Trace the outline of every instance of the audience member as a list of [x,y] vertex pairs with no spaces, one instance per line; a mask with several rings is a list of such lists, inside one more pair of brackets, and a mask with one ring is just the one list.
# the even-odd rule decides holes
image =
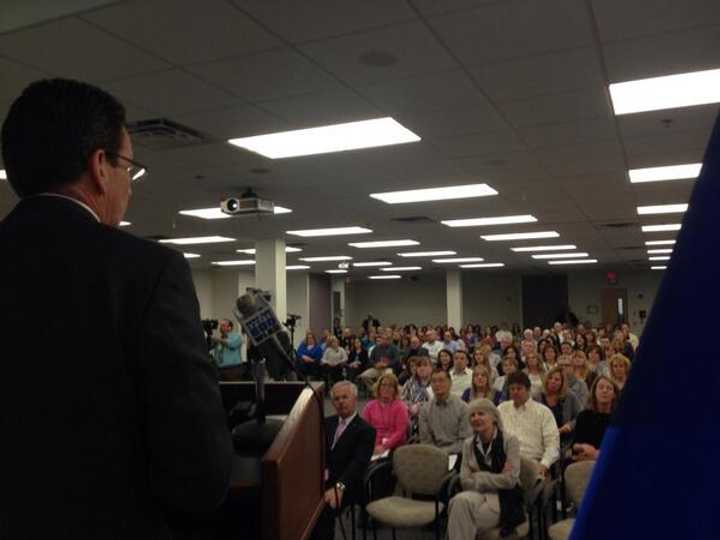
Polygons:
[[496,368],[491,365],[489,357],[491,352],[491,348],[489,344],[485,343],[481,343],[473,350],[472,357],[472,366],[473,368],[478,365],[484,365],[490,374],[490,383],[492,384],[499,375]]
[[621,330],[626,340],[632,345],[633,351],[637,350],[639,344],[639,340],[637,336],[630,331],[630,325],[627,323],[623,323],[621,326]]
[[499,403],[508,399],[508,393],[506,380],[509,375],[517,371],[518,371],[518,362],[516,358],[509,356],[503,359],[502,366],[503,372],[508,375],[502,375],[496,378],[493,387],[496,392],[496,403]]
[[539,476],[547,476],[550,467],[559,458],[560,438],[558,428],[553,414],[548,407],[530,399],[530,381],[526,373],[519,371],[508,376],[508,387],[511,400],[501,403],[498,407],[503,423],[507,432],[517,437],[520,442],[520,454],[539,463]]
[[554,344],[550,341],[544,348],[542,354],[542,358],[545,364],[546,369],[551,369],[556,367],[559,354],[558,350]]
[[486,399],[471,401],[468,407],[469,419],[474,434],[465,440],[462,447],[462,458],[460,474],[460,483],[463,491],[450,500],[448,512],[448,540],[474,540],[485,532],[499,526],[501,537],[509,536],[512,531],[526,519],[523,504],[523,493],[519,486],[520,468],[520,443],[516,437],[504,430],[501,415],[492,402]]
[[367,353],[362,344],[362,341],[358,338],[354,338],[348,358],[348,364],[347,373],[350,380],[354,381],[357,376],[365,370],[369,361]]
[[331,383],[344,378],[344,370],[347,365],[348,357],[347,353],[344,348],[340,347],[338,338],[332,334],[328,340],[328,345],[323,354],[321,361],[321,368],[328,377]]
[[558,366],[562,368],[566,381],[567,388],[576,395],[582,407],[586,406],[589,395],[589,391],[585,382],[578,379],[575,375],[575,369],[572,355],[561,355],[558,360]]
[[533,350],[528,353],[525,359],[526,363],[526,367],[523,371],[528,374],[528,376],[531,382],[531,395],[532,399],[539,400],[543,390],[543,383],[545,375],[545,366],[539,361],[537,353]]
[[213,352],[216,365],[218,367],[220,379],[225,381],[238,380],[242,379],[244,372],[241,356],[241,351],[243,343],[242,338],[239,333],[234,331],[234,326],[231,320],[223,319],[219,323],[220,337],[213,335],[211,338],[215,345]]
[[397,378],[391,371],[380,375],[374,387],[374,395],[376,399],[368,402],[363,412],[363,417],[376,431],[374,455],[381,455],[387,451],[392,450],[406,442],[409,423],[409,417],[406,405],[399,397],[400,389]]
[[437,368],[442,369],[449,372],[453,366],[453,361],[452,352],[448,350],[444,349],[438,353],[437,360]]
[[419,427],[420,443],[429,444],[440,448],[450,455],[460,453],[463,440],[471,434],[467,416],[467,405],[457,396],[451,393],[452,382],[448,373],[440,369],[436,369],[431,378],[431,383],[433,395],[429,402],[422,406],[419,417]]
[[574,373],[576,378],[584,382],[589,389],[591,387],[597,375],[589,366],[586,354],[583,350],[576,350],[573,356]]
[[415,372],[411,378],[403,385],[400,398],[406,403],[410,415],[411,423],[411,431],[413,435],[417,432],[418,424],[418,417],[422,404],[428,402],[433,396],[433,391],[430,382],[432,371],[432,364],[428,356],[417,356],[409,358],[409,364],[415,365]]
[[422,346],[427,350],[429,355],[435,364],[437,363],[438,355],[441,350],[443,350],[443,343],[437,340],[437,332],[433,329],[429,329],[426,333],[426,341]]
[[568,391],[566,381],[562,367],[555,367],[548,372],[545,378],[544,385],[544,389],[539,401],[551,410],[556,421],[562,441],[568,441],[571,433],[574,429],[576,419],[582,408],[577,396],[572,392]]
[[630,360],[622,354],[616,353],[610,357],[609,363],[610,375],[611,380],[614,382],[620,392],[621,392],[625,385],[629,374],[630,366]]
[[598,375],[609,376],[609,367],[604,355],[603,349],[598,345],[593,345],[589,347],[587,355],[588,359],[588,365],[591,370]]
[[577,461],[586,460],[597,460],[603,437],[611,419],[611,415],[614,411],[619,393],[619,389],[609,377],[599,376],[593,385],[588,407],[578,415],[575,427],[573,450],[573,459]]
[[378,336],[378,344],[369,353],[369,364],[371,367],[363,372],[359,377],[366,385],[369,389],[372,388],[375,382],[383,373],[399,371],[398,351],[389,343],[389,339],[385,334]]
[[494,403],[495,397],[495,391],[492,385],[490,372],[486,366],[482,364],[478,364],[473,369],[473,373],[472,384],[470,388],[466,389],[462,395],[461,399],[467,403],[475,399],[491,399]]
[[306,376],[319,376],[320,373],[319,368],[323,352],[322,348],[317,343],[313,332],[307,332],[305,338],[297,349],[296,355],[297,361],[297,368]]
[[468,356],[466,352],[467,351],[459,350],[453,354],[453,367],[450,372],[450,374],[452,381],[452,393],[458,397],[462,396],[465,391],[471,387],[472,383],[472,370],[468,368]]

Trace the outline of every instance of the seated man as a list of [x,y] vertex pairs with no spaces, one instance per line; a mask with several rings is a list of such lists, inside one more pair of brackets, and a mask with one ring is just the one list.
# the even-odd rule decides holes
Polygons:
[[371,367],[360,374],[359,378],[361,379],[371,392],[375,383],[383,373],[392,373],[399,365],[397,349],[390,344],[389,336],[383,335],[378,337],[378,344],[373,348],[369,354],[369,363]]
[[549,408],[531,399],[530,395],[531,381],[526,373],[519,371],[509,375],[507,380],[510,400],[502,403],[498,407],[505,431],[517,437],[520,442],[520,455],[540,463],[538,471],[541,476],[546,476],[551,466],[559,457],[560,437],[557,425],[553,414]]
[[458,350],[453,355],[453,368],[450,372],[452,383],[452,393],[460,398],[465,391],[471,387],[472,383],[472,370],[468,368],[468,356],[465,350]]
[[362,480],[371,458],[375,441],[375,430],[357,414],[357,387],[348,381],[340,381],[333,386],[330,392],[332,402],[337,414],[325,419],[326,447],[325,501],[326,505],[316,524],[312,537],[316,540],[325,540],[334,538],[335,523],[334,519],[338,509],[349,504],[360,500],[363,488]]
[[430,401],[422,406],[419,418],[419,431],[421,443],[435,446],[443,450],[448,454],[457,454],[461,452],[463,441],[472,434],[467,414],[467,405],[457,396],[450,392],[452,383],[449,375],[445,370],[437,369],[431,376],[431,385],[434,396]]

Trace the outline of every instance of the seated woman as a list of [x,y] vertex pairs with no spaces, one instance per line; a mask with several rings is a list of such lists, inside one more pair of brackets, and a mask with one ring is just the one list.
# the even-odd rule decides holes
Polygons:
[[352,343],[352,345],[349,353],[347,369],[347,378],[353,382],[359,374],[365,371],[368,361],[368,355],[360,338],[355,338]]
[[469,421],[475,434],[463,443],[460,479],[462,491],[450,500],[448,515],[448,539],[453,540],[474,540],[478,534],[500,526],[502,538],[511,533],[516,526],[525,521],[522,490],[519,485],[520,467],[520,446],[517,438],[503,432],[503,425],[497,409],[490,400],[480,399],[471,401],[468,407]]
[[338,338],[333,335],[328,338],[327,345],[321,360],[321,368],[323,375],[327,377],[331,385],[336,382],[345,378],[343,371],[346,366],[348,359],[348,355],[344,348],[340,347]]
[[622,354],[616,353],[610,357],[609,363],[610,373],[610,378],[621,392],[629,376],[630,364],[630,360]]
[[492,349],[488,344],[482,343],[475,348],[472,355],[472,368],[478,365],[482,365],[486,367],[490,375],[490,383],[492,384],[499,375],[497,369],[491,365],[490,356]]
[[526,367],[523,371],[527,374],[531,382],[531,398],[537,401],[539,400],[543,390],[543,383],[545,376],[545,368],[538,358],[538,354],[534,351],[529,351],[525,357]]
[[482,364],[477,364],[473,370],[472,383],[471,387],[465,390],[461,397],[462,401],[469,402],[476,399],[489,399],[494,402],[495,392],[492,386],[490,373],[487,367]]
[[414,375],[403,386],[401,392],[400,399],[404,401],[409,411],[411,422],[411,433],[414,434],[418,432],[418,415],[422,404],[428,402],[433,396],[433,392],[430,383],[432,372],[432,364],[430,358],[426,356],[413,356],[408,359],[408,364],[414,367]]
[[319,370],[320,363],[323,353],[322,347],[318,344],[314,335],[312,332],[307,332],[305,338],[298,348],[296,354],[296,363],[298,370],[306,376],[318,376],[320,372]]
[[594,371],[591,370],[588,364],[586,353],[580,350],[576,350],[573,355],[573,364],[575,377],[579,380],[584,381],[587,387],[591,387],[597,375]]
[[438,354],[437,359],[437,367],[443,369],[449,373],[453,366],[453,354],[450,350],[446,349],[442,349]]
[[605,360],[605,355],[602,347],[598,345],[594,345],[589,347],[587,354],[589,368],[598,375],[609,376],[609,369],[608,364]]
[[559,355],[558,350],[551,342],[543,349],[542,358],[544,363],[547,370],[553,369],[557,364],[557,360]]
[[588,407],[578,415],[576,422],[573,448],[573,460],[577,461],[588,460],[597,460],[602,440],[615,408],[620,391],[610,378],[603,376],[598,376],[592,387]]
[[388,450],[392,450],[406,442],[409,422],[408,408],[400,398],[400,389],[397,378],[393,373],[386,373],[381,375],[375,384],[374,389],[375,399],[367,403],[361,416],[376,430],[376,437],[374,455],[381,455]]
[[493,388],[496,392],[495,397],[495,403],[498,404],[509,399],[508,394],[508,390],[506,382],[508,376],[512,373],[518,371],[518,363],[517,359],[511,356],[503,358],[501,365],[504,374],[495,379],[493,384]]
[[555,418],[561,437],[561,443],[564,447],[569,443],[570,435],[574,428],[576,419],[582,408],[577,396],[572,392],[568,391],[565,376],[561,367],[555,367],[546,374],[543,390],[539,401],[551,410]]

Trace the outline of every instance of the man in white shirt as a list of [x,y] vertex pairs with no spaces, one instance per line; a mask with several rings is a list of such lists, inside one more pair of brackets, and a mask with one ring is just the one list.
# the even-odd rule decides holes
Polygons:
[[461,398],[466,389],[470,388],[472,383],[472,371],[467,367],[468,363],[467,353],[464,351],[456,351],[453,356],[453,362],[454,366],[450,373],[452,381],[452,394],[453,394]]
[[437,358],[438,354],[444,347],[443,343],[437,340],[437,335],[435,329],[431,329],[427,331],[427,340],[423,347],[427,350],[429,355],[432,360],[433,364],[437,364]]
[[539,462],[539,474],[546,477],[550,467],[559,457],[560,437],[557,425],[553,414],[548,407],[530,399],[530,391],[531,383],[527,375],[520,371],[509,375],[507,379],[510,397],[509,401],[501,403],[498,407],[505,430],[518,438],[520,442],[520,456]]

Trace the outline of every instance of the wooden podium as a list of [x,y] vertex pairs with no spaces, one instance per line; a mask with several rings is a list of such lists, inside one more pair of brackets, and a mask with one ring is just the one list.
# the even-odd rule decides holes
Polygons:
[[[324,476],[322,423],[324,415],[312,391],[300,382],[267,382],[265,388],[266,402],[266,414],[273,417],[282,416],[286,417],[279,432],[264,455],[253,457],[236,457],[230,491],[232,495],[240,496],[251,492],[257,494],[258,514],[254,516],[257,521],[258,539],[267,540],[303,540],[309,538],[315,523],[323,508]],[[221,382],[220,387],[225,407],[227,411],[239,401],[253,401],[255,383],[243,382]],[[322,395],[324,388],[322,383],[312,383],[313,388]]]

